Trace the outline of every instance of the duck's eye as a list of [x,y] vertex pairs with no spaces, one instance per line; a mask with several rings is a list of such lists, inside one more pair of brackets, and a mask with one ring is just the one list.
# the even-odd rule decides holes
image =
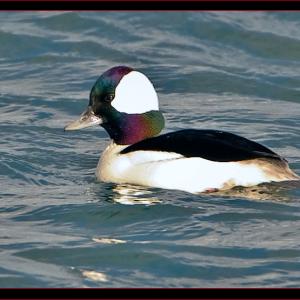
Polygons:
[[111,102],[114,98],[114,94],[107,94],[104,99],[106,102]]

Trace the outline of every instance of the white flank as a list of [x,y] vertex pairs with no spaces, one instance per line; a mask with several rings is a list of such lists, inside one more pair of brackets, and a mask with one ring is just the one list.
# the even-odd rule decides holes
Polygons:
[[126,147],[111,143],[106,149],[99,161],[96,173],[98,179],[108,182],[136,184],[153,187],[182,190],[194,193],[204,192],[213,189],[223,189],[230,188],[236,185],[245,186],[251,186],[271,181],[265,173],[258,167],[253,164],[245,165],[234,162],[216,162],[196,157],[190,158],[186,158],[177,153],[173,153],[152,151],[138,151],[129,153],[121,156],[119,152]]
[[153,110],[159,110],[158,98],[155,90],[152,84],[148,78],[143,74],[136,71],[132,71],[123,77],[119,83],[115,91],[115,97],[112,102],[112,106],[119,111],[131,114],[145,113],[145,112]]

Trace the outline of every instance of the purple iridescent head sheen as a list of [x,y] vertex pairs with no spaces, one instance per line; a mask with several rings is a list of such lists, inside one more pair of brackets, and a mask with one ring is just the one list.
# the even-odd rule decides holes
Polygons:
[[102,75],[104,79],[104,77],[108,77],[110,78],[117,83],[122,79],[122,77],[132,71],[134,69],[126,66],[116,66],[104,72],[101,76],[102,78]]
[[133,69],[129,67],[125,66],[117,66],[108,70],[101,75],[97,81],[96,80],[95,86],[100,83],[103,87],[103,84],[112,88],[113,89],[115,89],[123,77],[132,71],[133,71]]

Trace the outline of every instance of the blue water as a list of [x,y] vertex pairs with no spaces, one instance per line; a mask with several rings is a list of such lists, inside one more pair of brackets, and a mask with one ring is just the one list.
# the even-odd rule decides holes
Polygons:
[[106,132],[100,128],[92,128],[76,132],[64,132],[63,127],[81,113],[87,105],[90,88],[101,73],[112,66],[123,64],[137,68],[150,76],[159,94],[160,106],[166,117],[166,132],[185,128],[220,129],[239,134],[264,144],[288,159],[293,170],[300,173],[300,14],[288,12],[271,13],[251,12],[53,12],[0,12],[0,109],[1,117],[0,198],[0,287],[299,287],[300,280],[300,187],[293,184],[268,184],[252,189],[235,189],[228,194],[196,195],[183,192],[97,182],[94,174],[100,154],[109,142]]

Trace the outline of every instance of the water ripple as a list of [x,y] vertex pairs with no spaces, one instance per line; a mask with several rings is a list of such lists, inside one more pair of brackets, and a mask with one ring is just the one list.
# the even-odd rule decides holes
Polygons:
[[270,184],[248,189],[236,188],[227,193],[208,195],[193,195],[182,192],[97,182],[94,174],[99,156],[110,140],[102,128],[92,128],[77,132],[63,132],[64,126],[79,115],[88,103],[90,89],[99,75],[113,65],[128,65],[138,68],[150,77],[159,94],[160,106],[166,118],[165,132],[186,128],[219,129],[239,134],[262,143],[287,158],[293,170],[300,174],[299,114],[300,54],[299,14],[280,12],[276,13],[176,12],[37,12],[12,13],[0,12],[0,66],[1,74],[0,97],[0,138],[1,224],[0,287],[7,287],[208,287],[243,287],[250,286],[287,287],[300,286],[299,266],[300,187],[296,184]]

